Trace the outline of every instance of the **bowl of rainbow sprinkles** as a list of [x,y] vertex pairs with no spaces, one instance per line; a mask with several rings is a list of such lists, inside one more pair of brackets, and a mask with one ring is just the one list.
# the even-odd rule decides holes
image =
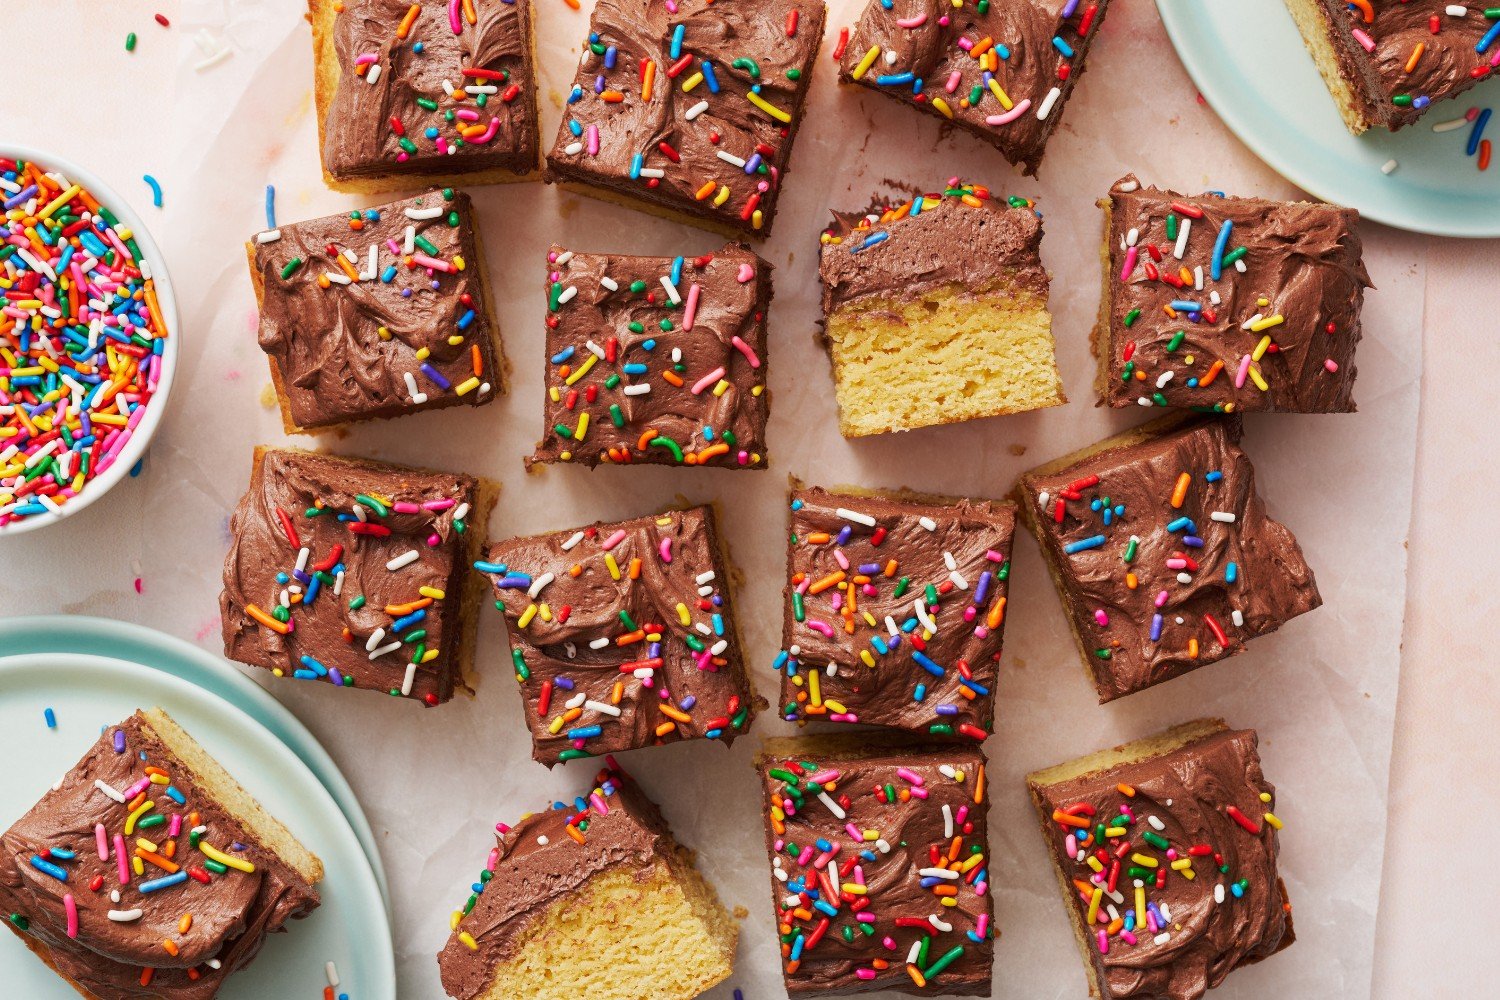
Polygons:
[[56,523],[98,500],[137,466],[163,417],[178,359],[177,308],[161,253],[138,216],[117,193],[90,172],[55,155],[0,143],[0,389],[0,538]]

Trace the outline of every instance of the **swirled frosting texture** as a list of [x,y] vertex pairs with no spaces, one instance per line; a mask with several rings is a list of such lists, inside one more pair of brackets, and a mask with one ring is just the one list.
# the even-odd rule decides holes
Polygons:
[[[1361,99],[1366,121],[1395,131],[1418,120],[1433,103],[1456,96],[1493,74],[1492,58],[1500,49],[1500,39],[1488,36],[1495,23],[1485,16],[1485,4],[1452,4],[1438,0],[1369,0],[1370,18],[1359,7],[1340,0],[1315,0],[1328,27],[1342,74]],[[1455,5],[1463,10],[1461,17],[1448,12]],[[1432,31],[1432,20],[1436,19],[1438,31]]]
[[[304,916],[319,904],[318,893],[272,851],[259,844],[230,812],[198,789],[194,775],[163,745],[139,712],[102,736],[58,784],[0,838],[0,909],[19,916],[60,972],[101,1000],[166,996],[209,1000],[226,977],[253,959],[268,932],[281,930],[288,919]],[[132,823],[130,801],[117,801],[95,783],[100,782],[122,795],[150,777],[147,767],[159,769],[171,782],[151,785],[143,793],[152,806]],[[214,862],[189,835],[196,825],[204,826],[201,843],[254,866],[253,873],[231,868],[211,872]],[[69,937],[65,900],[70,895],[77,912],[77,935]],[[185,881],[152,890],[151,882],[180,873],[192,873]],[[64,881],[33,866],[37,857],[66,874]],[[101,823],[106,835],[107,857],[99,858],[96,829]],[[142,876],[129,870],[130,858],[146,856]],[[120,844],[125,846],[128,881],[121,881]],[[186,931],[179,925],[185,912],[193,917]],[[146,987],[141,981],[144,968],[154,969]],[[144,837],[158,848],[153,852],[140,845]]]
[[1132,174],[1115,183],[1104,205],[1109,216],[1106,330],[1097,331],[1093,346],[1108,360],[1100,388],[1110,406],[1160,405],[1242,411],[1345,412],[1354,410],[1355,348],[1360,337],[1363,294],[1372,285],[1363,263],[1357,211],[1317,203],[1181,194],[1142,185]]
[[[898,205],[877,200],[866,213],[836,212],[820,246],[819,271],[822,283],[824,316],[863,299],[903,298],[926,289],[956,284],[970,290],[991,287],[999,283],[1046,298],[1050,281],[1038,255],[1043,232],[1041,218],[1033,207],[992,197],[987,189],[968,186],[934,194],[915,196]],[[983,199],[971,193],[983,190]]]
[[730,245],[697,258],[650,257],[574,252],[554,245],[548,256],[544,432],[530,463],[566,461],[587,465],[643,463],[764,469],[766,461],[767,385],[766,312],[771,296],[771,266],[744,247]]
[[556,142],[547,157],[549,179],[574,181],[675,210],[748,235],[767,236],[771,230],[824,25],[825,9],[821,0],[767,0],[750,4],[684,0],[672,6],[641,0],[600,0],[592,14],[591,29]]
[[484,570],[491,573],[505,617],[535,759],[545,764],[688,739],[722,739],[727,743],[748,729],[758,703],[746,676],[731,607],[728,574],[711,508],[694,507],[642,518],[498,543],[490,547]]
[[[1057,865],[1074,884],[1069,895],[1077,919],[1086,920],[1095,888],[1101,889],[1100,919],[1084,929],[1105,1000],[1196,1000],[1239,966],[1262,959],[1290,943],[1291,925],[1277,871],[1277,830],[1265,817],[1271,811],[1275,788],[1263,776],[1254,730],[1216,732],[1167,752],[1053,784],[1031,786]],[[1156,863],[1161,879],[1141,877],[1148,915],[1131,920],[1133,943],[1110,928],[1114,914],[1134,913],[1138,899],[1127,867],[1140,867],[1136,855]],[[1108,884],[1118,855],[1125,858],[1112,891]],[[1171,863],[1187,859],[1195,876],[1191,879]],[[1096,945],[1100,930],[1109,935],[1107,952]],[[1101,873],[1086,862],[1098,861]]]
[[850,36],[840,61],[840,82],[858,84],[957,125],[998,149],[1013,164],[1021,164],[1027,174],[1036,174],[1046,146],[1083,71],[1085,59],[1109,6],[1108,0],[993,0],[986,4],[954,4],[945,0],[871,0]]
[[[538,147],[530,0],[472,0],[459,9],[457,31],[449,13],[456,6],[447,0],[350,0],[334,18],[333,37],[339,83],[322,124],[322,152],[325,171],[341,181],[369,175],[409,174],[415,176],[505,170],[522,176],[537,169]],[[413,5],[419,13],[407,24]],[[472,22],[463,10],[474,10]]]
[[303,679],[405,695],[431,705],[449,700],[461,680],[457,652],[464,626],[459,613],[468,547],[463,533],[476,500],[477,484],[474,478],[290,450],[266,450],[258,455],[249,489],[233,512],[220,603],[226,657]]
[[[492,987],[496,965],[511,959],[523,947],[531,925],[551,907],[585,888],[590,881],[608,870],[622,868],[645,871],[658,861],[671,859],[677,848],[658,809],[625,773],[609,768],[600,774],[592,794],[525,817],[497,837],[498,843],[476,885],[482,888],[465,903],[462,916],[438,956],[444,990],[450,997],[473,1000]],[[473,948],[460,935],[468,935]]]
[[282,226],[279,239],[253,243],[255,276],[260,299],[259,343],[279,373],[278,390],[295,425],[309,429],[463,403],[475,405],[490,401],[501,378],[486,302],[485,278],[480,272],[471,203],[466,193],[435,191],[375,208]]
[[999,668],[1016,509],[1013,504],[961,499],[943,502],[863,494],[832,493],[816,487],[792,492],[782,655],[777,660],[781,676],[781,712],[787,720],[845,721],[883,725],[941,737],[984,739],[994,726],[993,692]]
[[1291,531],[1270,517],[1256,489],[1253,466],[1239,446],[1240,426],[1238,418],[1201,417],[1104,442],[1098,451],[1024,476],[1020,487],[1026,514],[1054,571],[1062,599],[1102,702],[1146,688],[1243,650],[1247,642],[1322,604],[1314,578]]
[[[900,741],[878,751],[844,736],[772,741],[758,764],[765,799],[773,906],[782,940],[784,981],[790,996],[804,997],[888,990],[916,995],[990,995],[994,929],[989,879],[984,758],[979,748],[916,745]],[[851,841],[849,829],[866,830],[864,842]],[[913,957],[918,975],[907,971]]]

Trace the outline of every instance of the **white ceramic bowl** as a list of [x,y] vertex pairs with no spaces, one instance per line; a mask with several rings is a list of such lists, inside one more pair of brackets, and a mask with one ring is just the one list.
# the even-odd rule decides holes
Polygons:
[[154,395],[143,417],[116,461],[103,473],[87,482],[82,490],[57,511],[37,514],[0,526],[0,539],[45,527],[66,519],[96,502],[130,472],[145,453],[168,407],[180,356],[180,327],[174,292],[164,257],[143,221],[126,199],[92,172],[67,158],[26,146],[0,143],[0,158],[32,160],[46,170],[60,173],[81,186],[131,230],[144,256],[150,263],[159,307],[167,328],[166,344],[162,357],[162,372]]

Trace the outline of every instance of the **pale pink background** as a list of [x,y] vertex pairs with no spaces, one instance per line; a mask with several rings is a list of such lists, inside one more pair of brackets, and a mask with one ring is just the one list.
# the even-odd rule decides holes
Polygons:
[[[1376,997],[1482,994],[1493,990],[1489,922],[1476,918],[1485,890],[1456,878],[1455,840],[1500,824],[1500,799],[1493,793],[1500,748],[1492,733],[1497,705],[1488,676],[1494,662],[1493,498],[1500,494],[1500,473],[1483,441],[1498,352],[1493,339],[1500,243],[1412,237],[1366,224],[1365,241],[1375,254],[1408,256],[1424,302],[1415,483],[1392,479],[1390,492],[1412,491],[1405,633],[1390,780],[1388,832],[1373,978]],[[215,105],[216,74],[181,70],[198,56],[179,28],[163,29],[150,20],[158,8],[177,21],[223,22],[226,4],[0,2],[10,48],[0,138],[46,147],[85,162],[132,199],[149,221],[158,217],[139,178],[148,171],[163,179],[167,197],[200,206],[240,205],[222,222],[207,210],[195,221],[205,239],[168,242],[173,264],[204,246],[230,246],[257,224],[259,190],[242,185],[221,192],[222,174],[181,172],[171,153],[182,136],[213,140],[242,126],[247,157],[301,161],[297,182],[316,175],[304,108],[278,123],[257,114],[261,94],[282,98],[291,83],[260,73]],[[109,544],[77,545],[53,567],[34,562],[47,550],[35,544],[10,550],[0,542],[0,612],[93,612],[150,622],[212,647],[214,637],[201,617],[160,607],[142,610],[139,598],[115,591],[87,600],[100,576],[118,577]],[[1083,90],[1127,86],[1174,93],[1209,172],[1263,176],[1255,157],[1179,92],[1187,85],[1149,4],[1124,0],[1111,15],[1099,54],[1130,47],[1136,69],[1128,81],[1102,74],[1100,57]],[[246,350],[250,316],[228,330],[216,326],[210,356],[239,376],[226,384],[183,384],[179,391],[257,396],[265,380],[253,350]],[[235,494],[246,457],[227,453],[201,462],[202,478],[180,484],[189,493]],[[1143,173],[1153,165],[1150,151],[1182,137],[1175,120],[1138,122],[1112,145],[1138,142]],[[505,408],[533,432],[536,360],[511,345],[522,391]],[[583,17],[556,0],[537,0],[544,28],[571,42],[585,31]],[[505,306],[527,298],[536,277],[529,257],[513,269],[502,263]],[[282,189],[282,219],[308,214],[327,200],[293,184]],[[323,703],[296,695],[287,701],[323,736],[339,725]],[[244,297],[244,289],[228,284],[177,290],[187,315],[195,298]],[[1338,567],[1337,572],[1379,578],[1396,553],[1369,550],[1364,564]],[[1342,496],[1337,482],[1305,482],[1301,486],[1354,513],[1367,498]],[[427,925],[400,951],[424,957],[442,936]],[[69,588],[19,588],[11,581],[34,570],[48,579],[73,580]],[[1273,961],[1253,983],[1295,997],[1298,985],[1275,977]],[[730,484],[683,479],[672,484],[696,496],[727,492]],[[1064,370],[1076,411],[1085,408],[1087,373]],[[205,548],[190,576],[211,581],[221,551]],[[292,31],[279,46],[283,60],[301,60],[305,35]],[[793,166],[809,171],[817,123],[803,140]],[[765,921],[763,889],[749,895],[750,923]],[[163,447],[192,448],[192,433],[179,426]],[[472,850],[472,840],[443,836],[433,846]],[[413,913],[397,909],[398,936],[412,933]],[[264,21],[277,40],[285,33],[286,12]],[[150,521],[162,533],[175,531],[169,510]],[[825,62],[815,86],[821,93],[833,90]],[[141,36],[134,56],[122,49],[129,30]],[[506,454],[502,471],[515,479],[520,461]],[[1247,995],[1250,984],[1231,981],[1225,995]],[[600,484],[553,476],[552,487]],[[457,885],[433,886],[441,900],[455,896]],[[1089,120],[1074,107],[1067,124],[1077,128]],[[1006,996],[1006,970],[999,967],[996,996]],[[852,106],[854,115],[885,107],[867,102]],[[912,118],[891,116],[891,127],[908,128]],[[461,421],[472,432],[485,427],[478,417]],[[414,766],[445,767],[445,761],[416,759]],[[17,54],[17,47],[34,43],[36,55]],[[486,232],[493,253],[505,240]],[[753,631],[768,636],[775,627],[760,622]],[[1293,632],[1280,649],[1296,651]],[[668,230],[650,229],[658,245]],[[1361,996],[1362,984],[1340,995]],[[491,621],[484,635],[499,641]],[[360,434],[358,447],[379,435]],[[914,131],[925,142],[934,131]]]

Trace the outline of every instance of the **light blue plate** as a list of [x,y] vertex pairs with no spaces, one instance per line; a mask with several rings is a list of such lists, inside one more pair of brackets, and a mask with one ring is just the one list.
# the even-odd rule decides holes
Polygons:
[[[1432,131],[1433,124],[1461,117],[1470,106],[1500,105],[1500,89],[1490,80],[1452,100],[1437,103],[1415,124],[1395,133],[1373,128],[1359,138],[1350,135],[1282,0],[1157,0],[1158,10],[1184,67],[1213,110],[1245,144],[1283,177],[1322,200],[1354,208],[1367,218],[1403,229],[1443,236],[1500,237],[1500,161],[1481,173],[1474,158],[1465,155],[1469,126],[1439,134]],[[1392,174],[1383,174],[1381,167],[1393,158],[1399,165]],[[1492,128],[1492,139],[1500,143],[1500,128]]]
[[[340,990],[355,1000],[395,1000],[395,969],[390,927],[378,882],[346,816],[325,786],[286,744],[242,710],[191,682],[150,667],[117,658],[60,652],[0,657],[0,731],[24,765],[0,768],[0,828],[6,828],[34,804],[53,778],[69,770],[98,737],[102,727],[118,723],[140,707],[161,706],[257,800],[323,861],[325,876],[319,887],[322,903],[309,917],[289,923],[288,933],[271,935],[259,956],[246,968],[227,979],[219,1000],[320,996],[326,983],[325,963],[333,960],[340,974]],[[8,934],[0,944],[0,967],[5,968],[5,995],[38,1000],[76,1000],[76,992],[44,964],[29,955],[23,942]],[[47,729],[43,711],[50,706],[56,712],[56,729]]]
[[370,863],[389,918],[390,894],[381,858],[367,819],[350,786],[324,748],[296,717],[264,690],[219,657],[182,640],[133,624],[89,616],[35,616],[0,619],[0,654],[9,656],[33,653],[72,653],[108,656],[147,666],[187,680],[239,707],[289,747],[322,782],[342,810]]

